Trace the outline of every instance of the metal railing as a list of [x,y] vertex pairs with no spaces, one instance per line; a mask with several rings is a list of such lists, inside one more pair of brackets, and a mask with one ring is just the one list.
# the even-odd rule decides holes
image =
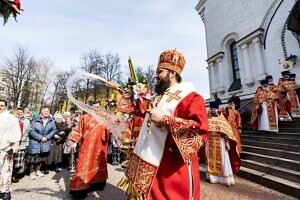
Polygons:
[[251,130],[251,121],[252,105],[252,99],[248,99],[246,103],[238,109],[239,112],[241,117],[243,130]]

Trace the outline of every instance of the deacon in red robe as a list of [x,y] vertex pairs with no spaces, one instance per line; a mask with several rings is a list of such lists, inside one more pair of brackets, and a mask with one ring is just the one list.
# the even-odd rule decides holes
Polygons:
[[242,151],[242,146],[241,142],[240,135],[242,128],[241,118],[240,114],[234,107],[234,103],[232,99],[229,99],[228,101],[228,105],[224,110],[223,108],[222,112],[224,116],[227,120],[232,128],[233,133],[237,144],[238,153],[241,153]]
[[300,86],[296,81],[296,74],[295,73],[291,73],[289,76],[289,81],[291,81],[291,84],[294,85],[294,90],[295,88],[298,98],[299,101],[300,97]]
[[286,71],[282,72],[283,77],[279,83],[278,82],[278,87],[280,91],[284,94],[287,102],[287,106],[292,118],[300,118],[300,105],[296,89],[299,88],[299,84],[297,87],[297,85],[294,81],[290,81],[289,78],[289,71]]
[[207,180],[211,183],[217,183],[229,186],[235,185],[235,182],[233,174],[238,172],[240,168],[240,160],[239,153],[237,147],[237,143],[232,127],[222,114],[219,114],[218,109],[219,106],[217,102],[210,102],[210,107],[208,123],[209,125],[209,132],[206,144],[207,170],[206,171]]
[[184,200],[189,199],[200,200],[199,158],[197,154],[200,148],[204,144],[208,131],[208,120],[203,98],[196,93],[192,83],[181,83],[181,73],[185,64],[185,60],[182,54],[176,50],[166,50],[160,55],[158,67],[156,73],[157,83],[155,89],[156,94],[151,101],[150,107],[146,115],[134,150],[130,157],[129,164],[124,178],[118,184],[125,192],[129,199],[164,200]]
[[[77,126],[71,133],[69,136],[69,139],[77,144],[79,143],[79,154],[77,162],[76,171],[70,182],[70,193],[78,194],[78,192],[85,192],[92,184],[96,184],[99,190],[103,190],[108,177],[107,164],[107,152],[108,142],[109,136],[105,128],[90,114],[86,114],[81,116],[80,120]],[[100,107],[99,103],[94,103],[92,107],[96,110]],[[75,148],[75,144],[71,147]]]
[[264,80],[260,80],[261,85],[262,85],[261,89],[257,91],[253,99],[252,111],[251,120],[251,125],[254,130],[264,131],[277,132],[278,132],[278,115],[277,106],[278,108],[277,100],[278,98],[275,92],[270,91],[266,79],[262,79]]
[[273,77],[271,75],[267,75],[265,79],[267,80],[269,90],[273,92],[277,95],[278,108],[278,112],[279,120],[282,121],[290,121],[292,120],[288,112],[287,105],[286,106],[286,101],[285,96],[287,95],[283,95],[281,91],[279,90],[278,86],[275,85],[273,81]]

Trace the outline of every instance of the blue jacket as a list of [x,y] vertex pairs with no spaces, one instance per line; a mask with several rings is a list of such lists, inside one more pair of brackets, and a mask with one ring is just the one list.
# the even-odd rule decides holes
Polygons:
[[[40,116],[39,115],[32,123],[30,127],[29,136],[29,140],[28,153],[31,154],[36,154],[45,153],[50,151],[51,140],[54,135],[56,131],[56,129],[55,120],[51,117],[49,117],[47,124],[43,127],[43,122]],[[41,140],[42,137],[46,137],[47,141],[43,143]]]

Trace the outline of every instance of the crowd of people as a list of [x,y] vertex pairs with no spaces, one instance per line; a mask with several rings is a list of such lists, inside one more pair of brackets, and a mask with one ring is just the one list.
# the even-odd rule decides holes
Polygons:
[[70,133],[77,123],[81,114],[76,112],[72,114],[68,112],[62,113],[56,112],[52,117],[49,107],[46,106],[42,107],[40,114],[34,117],[28,109],[17,108],[8,110],[7,100],[0,99],[0,129],[2,134],[0,151],[2,155],[0,159],[1,177],[0,185],[1,189],[1,194],[3,199],[10,199],[11,184],[17,182],[26,175],[29,175],[31,180],[37,179],[49,173],[49,169],[58,172],[63,168],[71,169],[71,147],[74,142],[68,139]]
[[[19,108],[9,109],[7,100],[0,99],[0,130],[2,134],[0,141],[0,170],[1,168],[0,180],[1,198],[6,199],[11,199],[11,184],[16,183],[27,174],[32,181],[48,174],[50,170],[57,173],[66,167],[70,172],[76,172],[72,177],[70,183],[70,193],[77,196],[85,196],[91,187],[96,186],[97,189],[103,190],[108,176],[107,171],[107,162],[116,165],[120,164],[124,159],[125,155],[120,152],[120,147],[110,132],[93,117],[89,114],[83,114],[80,112],[71,113],[67,112],[62,113],[56,112],[52,115],[48,106],[43,106],[39,114],[35,116],[27,109]],[[97,110],[101,105],[97,102],[90,102],[93,109]]]
[[251,122],[252,128],[255,130],[270,132],[278,132],[278,121],[291,121],[295,118],[300,118],[300,106],[299,102],[300,94],[300,86],[295,80],[296,74],[289,71],[281,71],[282,78],[280,78],[277,85],[275,84],[272,76],[270,75],[266,76],[265,79],[261,80],[260,81],[261,86],[257,88],[256,93],[253,99]]
[[[149,98],[149,91],[142,85],[130,87],[123,91],[121,100],[114,107],[115,111],[128,116],[128,127],[122,133],[123,144],[129,144],[127,153],[121,153],[122,147],[112,135],[109,128],[100,123],[92,114],[71,113],[67,112],[63,113],[57,112],[51,115],[49,107],[43,106],[38,116],[33,117],[28,109],[17,108],[7,111],[7,101],[0,99],[0,129],[3,135],[0,141],[0,188],[3,199],[11,199],[11,182],[16,182],[27,172],[31,180],[38,179],[53,170],[57,173],[64,167],[73,170],[76,164],[76,170],[70,181],[70,194],[84,198],[92,189],[103,190],[108,176],[107,163],[114,165],[120,164],[122,160],[127,159],[125,176],[119,181],[118,185],[130,199],[200,199],[199,159],[206,164],[206,177],[209,182],[231,186],[235,184],[234,174],[238,172],[240,167],[240,155],[242,148],[240,136],[242,127],[241,118],[237,109],[240,107],[240,100],[236,95],[229,99],[225,107],[219,108],[223,101],[215,95],[215,101],[210,103],[210,108],[207,112],[203,98],[195,90],[194,86],[190,83],[182,83],[181,74],[185,65],[185,58],[178,50],[166,50],[160,54],[156,75],[155,94]],[[258,130],[273,131],[278,131],[278,123],[277,119],[289,121],[300,116],[299,107],[299,85],[294,81],[295,75],[285,72],[276,87],[271,76],[267,76],[261,83],[253,100],[252,124],[257,124]],[[90,109],[99,112],[100,104],[92,101]]]
[[[233,174],[238,171],[240,164],[239,154],[242,152],[242,143],[240,137],[242,128],[241,117],[237,109],[240,107],[240,100],[237,96],[233,96],[228,100],[227,104],[223,104],[223,108],[219,108],[223,101],[216,95],[214,95],[215,101],[211,102],[208,116],[209,118],[209,124],[208,135],[205,148],[207,169],[206,171],[208,180],[213,183],[219,183],[230,186],[235,184]],[[300,106],[299,102],[300,86],[295,80],[296,74],[292,73],[289,71],[283,71],[282,76],[279,80],[277,85],[275,84],[271,75],[266,76],[264,80],[260,80],[261,86],[257,88],[255,95],[252,101],[252,107],[251,124],[253,129],[262,132],[278,132],[278,121],[293,121],[293,119],[300,118]]]
[[[74,166],[74,155],[76,155],[76,170],[70,181],[70,194],[84,198],[91,189],[104,190],[108,176],[107,162],[116,165],[121,164],[122,158],[127,160],[125,176],[118,184],[130,198],[147,198],[151,196],[152,199],[185,199],[189,197],[196,199],[200,198],[199,161],[199,157],[206,158],[207,168],[207,178],[212,183],[220,183],[229,186],[234,184],[233,174],[239,170],[239,153],[241,149],[239,135],[241,127],[238,114],[234,107],[234,101],[230,102],[220,115],[211,106],[211,112],[207,114],[203,98],[197,93],[191,83],[181,83],[181,73],[185,64],[185,60],[182,54],[176,50],[167,50],[161,54],[156,74],[157,83],[155,89],[155,95],[150,98],[148,89],[138,83],[122,93],[123,97],[114,110],[128,116],[128,128],[122,132],[122,139],[130,139],[131,152],[122,156],[121,147],[109,131],[109,127],[105,127],[89,113],[83,115],[57,112],[52,116],[48,107],[44,106],[38,116],[33,117],[29,111],[20,108],[11,110],[10,116],[15,117],[16,138],[8,143],[12,151],[11,155],[14,160],[13,169],[10,177],[1,175],[2,180],[5,176],[8,186],[6,190],[1,190],[3,194],[10,193],[10,181],[17,182],[24,174],[28,173],[31,180],[44,176],[51,170],[59,172],[61,168]],[[97,110],[100,106],[98,102],[92,102],[92,109]],[[223,128],[216,126],[216,122],[225,124]],[[5,106],[7,107],[7,102],[3,100]],[[6,114],[8,109],[4,109]]]

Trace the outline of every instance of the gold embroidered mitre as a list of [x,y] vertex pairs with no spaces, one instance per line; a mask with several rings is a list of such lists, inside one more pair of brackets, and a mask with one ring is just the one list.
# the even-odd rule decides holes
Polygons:
[[168,69],[174,71],[180,75],[182,72],[185,65],[185,59],[184,57],[179,51],[175,50],[164,50],[166,51],[162,52],[159,58],[158,66],[158,70],[160,68]]

